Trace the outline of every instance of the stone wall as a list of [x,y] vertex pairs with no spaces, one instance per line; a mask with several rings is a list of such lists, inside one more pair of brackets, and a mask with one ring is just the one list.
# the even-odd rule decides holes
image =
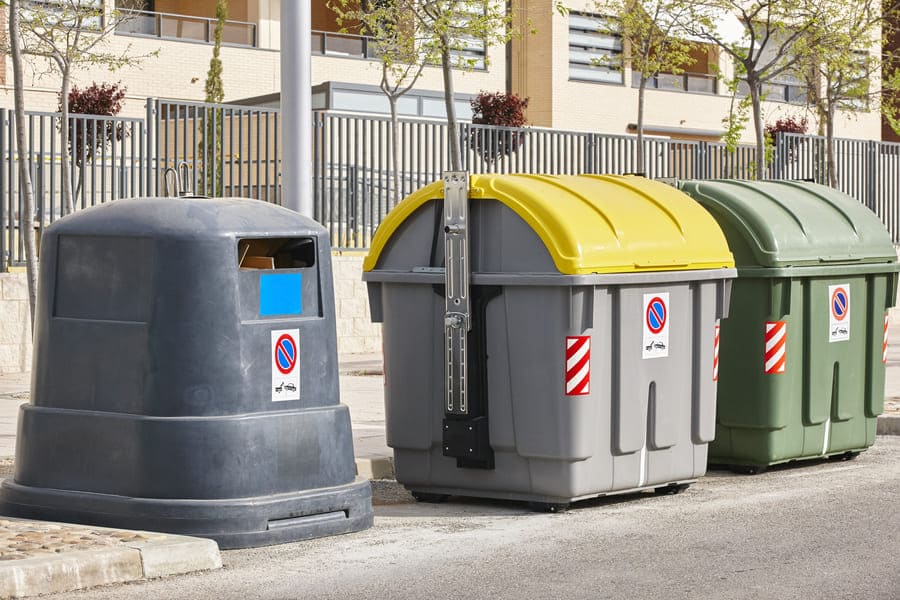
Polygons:
[[[336,324],[338,340],[338,351],[341,356],[360,353],[380,353],[382,348],[380,325],[370,322],[366,287],[361,278],[364,253],[334,253],[333,266],[337,317]],[[23,271],[8,273],[0,273],[0,373],[13,373],[29,371],[31,366],[32,352],[26,276]]]
[[361,252],[337,253],[333,254],[333,266],[337,320],[336,324],[339,356],[361,353],[378,353],[382,352],[381,325],[371,323],[366,285],[362,280],[362,265],[365,254]]
[[0,373],[16,373],[30,370],[31,360],[31,339],[27,284],[25,272],[0,273]]

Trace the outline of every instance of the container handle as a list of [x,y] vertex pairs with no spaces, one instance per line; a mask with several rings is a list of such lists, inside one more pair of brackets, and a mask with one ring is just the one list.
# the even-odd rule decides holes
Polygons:
[[859,262],[863,260],[863,257],[859,256],[849,255],[831,255],[833,256],[820,257],[818,262],[825,263],[833,263],[840,262],[842,263]]
[[637,262],[633,263],[636,269],[647,269],[656,268],[661,266],[672,267],[686,267],[691,263],[687,262],[658,260],[657,260],[652,262]]

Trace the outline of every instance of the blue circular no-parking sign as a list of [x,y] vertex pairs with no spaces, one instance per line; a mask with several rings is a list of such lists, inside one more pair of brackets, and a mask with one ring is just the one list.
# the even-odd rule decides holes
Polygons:
[[666,304],[662,298],[658,297],[653,297],[649,303],[646,312],[646,324],[651,333],[658,334],[664,329],[667,319],[667,309]]
[[288,334],[284,334],[277,340],[275,351],[275,363],[277,368],[281,373],[286,375],[292,372],[296,364],[297,358],[297,349],[295,340]]

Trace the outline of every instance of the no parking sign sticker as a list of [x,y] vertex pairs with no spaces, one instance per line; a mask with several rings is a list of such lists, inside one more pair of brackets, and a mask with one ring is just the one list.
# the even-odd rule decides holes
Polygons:
[[299,335],[299,329],[291,329],[289,330],[275,330],[271,332],[272,390],[272,401],[300,400]]
[[850,288],[849,284],[833,285],[828,287],[829,311],[829,329],[828,338],[829,342],[848,341],[850,337]]
[[669,293],[659,293],[657,294],[643,294],[643,327],[642,358],[646,359],[668,357],[669,337]]

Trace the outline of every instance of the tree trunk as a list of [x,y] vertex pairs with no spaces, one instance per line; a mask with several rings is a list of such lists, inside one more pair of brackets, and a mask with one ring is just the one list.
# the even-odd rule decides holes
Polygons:
[[829,97],[828,102],[826,124],[826,168],[829,185],[834,188],[837,188],[838,182],[836,170],[836,165],[834,143],[834,104]]
[[756,145],[755,178],[760,181],[764,179],[766,163],[765,154],[765,141],[762,123],[760,88],[759,81],[748,77],[747,81],[750,88],[750,93],[752,110],[752,114]]
[[397,112],[397,97],[389,93],[388,96],[390,109],[391,127],[391,165],[393,185],[393,194],[388,194],[392,201],[391,208],[401,201],[402,197],[402,193],[400,185],[400,167],[401,169],[399,154],[399,126]]
[[440,39],[441,43],[441,63],[444,87],[445,105],[447,115],[449,148],[450,154],[450,170],[459,172],[462,168],[460,154],[458,125],[455,112],[451,57],[450,52],[450,43],[448,35],[442,35]]
[[69,146],[69,103],[68,98],[71,82],[71,77],[68,66],[61,67],[62,77],[60,92],[61,119],[60,136],[61,170],[62,189],[66,215],[74,212],[74,203],[72,185],[71,164]]
[[26,272],[28,288],[30,313],[32,327],[35,319],[37,283],[37,256],[34,226],[34,199],[30,168],[30,159],[26,139],[24,88],[24,75],[18,17],[18,0],[11,0],[9,4],[9,37],[13,67],[14,91],[14,113],[19,172],[19,182],[23,198],[23,206],[19,221],[20,225],[20,233],[23,237],[26,257]]
[[645,94],[647,78],[642,75],[640,80],[638,92],[637,132],[637,136],[636,173],[646,174],[644,164],[644,118]]

